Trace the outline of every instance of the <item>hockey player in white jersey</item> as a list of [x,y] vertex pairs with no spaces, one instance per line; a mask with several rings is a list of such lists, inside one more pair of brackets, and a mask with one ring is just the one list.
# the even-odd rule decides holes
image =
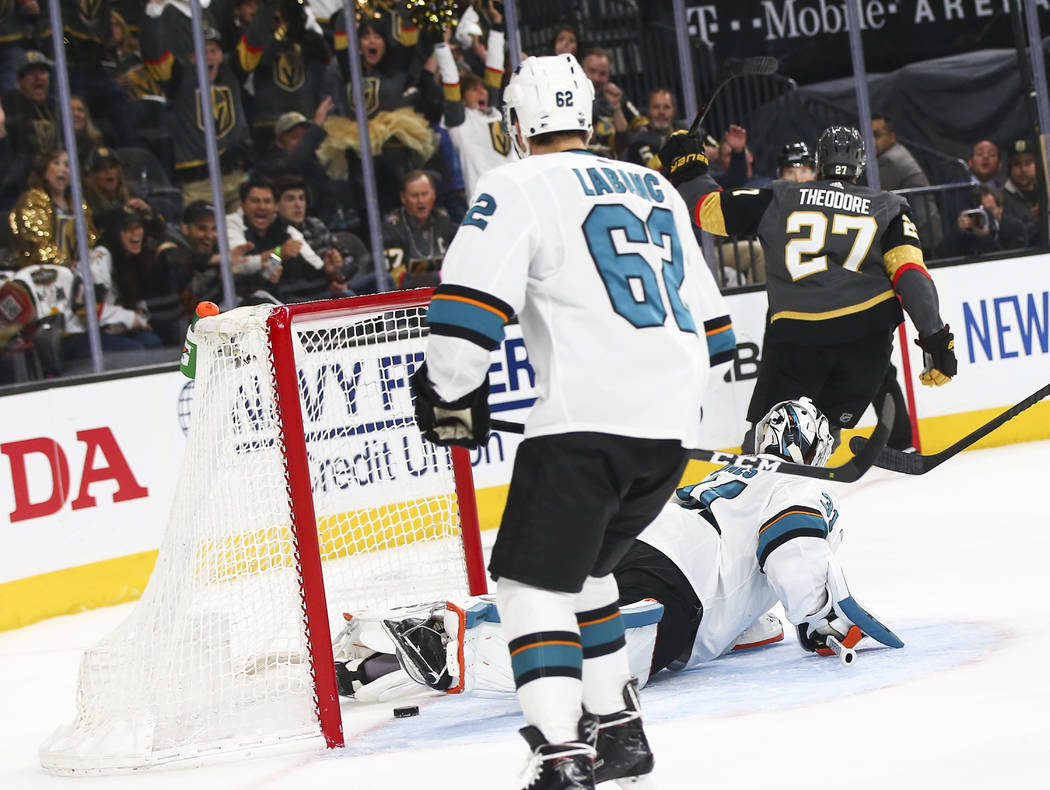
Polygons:
[[[615,568],[632,674],[643,686],[652,672],[692,668],[733,650],[779,641],[784,635],[778,619],[767,611],[780,600],[804,650],[830,655],[829,637],[850,650],[865,636],[891,647],[902,647],[901,640],[853,600],[835,554],[844,533],[834,495],[812,480],[728,465],[696,484],[680,488]],[[360,692],[365,700],[411,692],[415,683],[451,693],[466,692],[485,696],[513,693],[513,677],[500,634],[498,610],[488,595],[459,602],[434,602],[378,617],[391,643],[381,636],[361,652],[360,633],[367,620],[351,624],[336,642],[341,694]],[[758,426],[761,452],[798,463],[825,464],[833,444],[827,420],[807,398],[777,404]],[[391,676],[392,662],[374,653],[377,647],[389,652],[392,643],[404,672]]]
[[735,346],[728,312],[694,239],[686,206],[666,179],[649,169],[597,157],[584,149],[591,129],[593,87],[572,55],[527,58],[506,88],[504,114],[512,142],[526,159],[488,171],[479,180],[474,201],[448,251],[428,313],[430,332],[425,363],[412,378],[418,424],[431,441],[475,447],[488,441],[488,353],[502,341],[505,321],[518,314],[536,376],[536,397],[516,456],[507,503],[490,564],[518,695],[528,726],[521,731],[534,751],[537,771],[531,788],[591,788],[598,781],[646,774],[653,764],[630,679],[613,567],[667,500],[679,480],[700,419],[702,399],[712,364],[730,360]]

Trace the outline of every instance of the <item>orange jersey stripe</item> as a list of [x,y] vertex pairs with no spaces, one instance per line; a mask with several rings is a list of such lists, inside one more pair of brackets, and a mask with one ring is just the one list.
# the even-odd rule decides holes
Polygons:
[[791,511],[784,512],[773,521],[767,524],[761,528],[759,533],[760,535],[768,528],[772,526],[785,517],[796,514],[812,516],[814,513],[810,511],[800,510],[789,510]]
[[616,612],[605,617],[590,621],[586,622],[580,622],[578,626],[582,627],[595,625],[599,623],[610,621],[614,619],[620,615],[619,611]]
[[501,317],[505,322],[509,320],[509,316],[492,306],[476,300],[456,295],[444,294],[434,294],[433,299],[442,299],[462,302],[476,306],[487,310]]
[[539,642],[521,647],[510,653],[511,656],[517,655],[528,649],[548,645],[580,646],[580,642],[562,641],[555,641],[551,641]]

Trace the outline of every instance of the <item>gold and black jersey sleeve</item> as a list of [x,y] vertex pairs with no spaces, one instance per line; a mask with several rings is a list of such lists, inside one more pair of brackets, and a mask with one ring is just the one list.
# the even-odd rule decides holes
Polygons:
[[929,276],[924,261],[918,232],[915,224],[905,211],[901,211],[890,222],[881,239],[881,246],[886,273],[895,287],[900,276],[907,270],[918,270]]
[[763,215],[772,200],[772,192],[764,189],[740,189],[707,193],[697,204],[695,209],[694,220],[701,229],[719,236],[742,235],[751,235],[756,233]]
[[937,331],[944,325],[939,313],[939,298],[931,276],[924,262],[918,231],[905,206],[890,222],[882,238],[882,256],[886,274],[905,311],[911,318],[920,336],[925,337]]

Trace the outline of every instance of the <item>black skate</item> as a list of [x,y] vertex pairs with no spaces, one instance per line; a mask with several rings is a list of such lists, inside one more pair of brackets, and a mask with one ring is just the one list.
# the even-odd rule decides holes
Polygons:
[[624,688],[623,693],[626,705],[625,710],[617,713],[598,716],[598,733],[596,746],[595,779],[596,784],[609,781],[630,779],[643,776],[653,771],[654,759],[643,729],[637,694],[636,680],[631,680]]
[[549,744],[537,727],[527,726],[519,730],[533,751],[534,774],[524,790],[591,790],[595,788],[594,772],[595,750],[593,746],[597,722],[595,717],[584,715],[580,722],[580,740],[565,743]]

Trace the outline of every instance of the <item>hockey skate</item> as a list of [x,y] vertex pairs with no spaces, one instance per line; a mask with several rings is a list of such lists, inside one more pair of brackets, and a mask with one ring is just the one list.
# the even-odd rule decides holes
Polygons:
[[565,743],[553,744],[548,743],[539,729],[533,726],[527,726],[519,730],[533,751],[531,760],[532,774],[524,790],[593,790],[595,783],[594,765],[596,752],[593,744],[597,735],[597,717],[585,714],[580,720],[579,728],[580,740]]
[[642,788],[646,782],[642,777],[653,771],[654,759],[642,726],[636,681],[632,680],[622,689],[626,706],[625,710],[616,713],[598,716],[598,729],[596,745],[597,757],[595,764],[595,784],[614,780],[622,787],[634,785]]

